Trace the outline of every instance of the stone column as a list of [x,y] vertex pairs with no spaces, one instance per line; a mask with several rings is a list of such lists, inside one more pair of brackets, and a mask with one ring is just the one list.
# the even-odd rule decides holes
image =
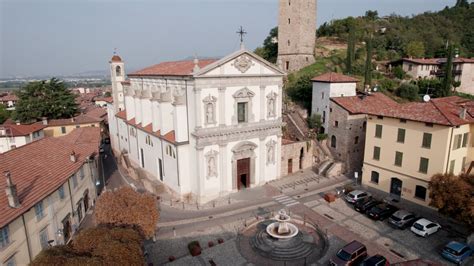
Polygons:
[[260,121],[264,121],[266,119],[265,106],[266,106],[265,99],[266,99],[265,90],[266,87],[264,86],[260,86]]
[[228,191],[228,184],[227,167],[227,144],[219,144],[219,163],[220,167],[219,171],[220,183],[220,194],[224,193]]
[[282,158],[281,151],[282,139],[282,135],[280,134],[278,134],[277,138],[276,153],[275,157],[276,167],[276,174],[275,178],[278,179],[281,177],[281,166]]
[[196,95],[195,100],[196,98],[196,108],[195,112],[196,118],[196,126],[197,128],[201,128],[202,126],[202,122],[201,118],[202,108],[201,89],[196,87],[194,90]]
[[265,181],[266,180],[265,176],[266,160],[266,148],[265,141],[266,137],[264,136],[260,136],[259,139],[259,153],[258,157],[259,165],[259,176],[257,181],[256,179],[256,184],[259,184]]
[[225,109],[225,92],[226,88],[224,87],[219,87],[218,89],[219,93],[218,102],[219,109],[218,107],[219,126],[223,126],[226,124],[225,120],[226,116]]
[[206,169],[200,166],[203,165],[203,148],[196,148],[196,165],[197,189],[197,199],[199,203],[203,202],[201,198],[204,193],[204,181],[205,175],[202,174],[202,170]]

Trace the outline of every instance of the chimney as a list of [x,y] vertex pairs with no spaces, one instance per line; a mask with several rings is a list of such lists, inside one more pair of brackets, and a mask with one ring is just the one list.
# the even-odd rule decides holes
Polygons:
[[466,119],[467,109],[464,107],[462,107],[462,109],[459,115],[460,118],[462,119]]
[[4,174],[6,178],[6,180],[7,186],[5,190],[6,192],[9,205],[12,208],[16,208],[20,205],[17,193],[16,185],[12,183],[11,175],[9,171],[5,171]]
[[42,124],[44,125],[48,125],[48,121],[47,117],[43,117],[42,120]]
[[74,162],[75,164],[76,160],[77,160],[76,155],[74,151],[72,151],[71,155],[70,153],[70,158],[71,162]]

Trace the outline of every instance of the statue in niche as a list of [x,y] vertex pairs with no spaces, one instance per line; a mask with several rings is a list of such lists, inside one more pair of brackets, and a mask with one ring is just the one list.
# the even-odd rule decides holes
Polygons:
[[274,103],[275,105],[275,100],[272,98],[271,97],[268,101],[268,116],[274,116],[275,112],[275,108]]
[[206,106],[206,121],[209,125],[210,124],[214,123],[214,108],[212,103],[207,103]]
[[267,164],[274,164],[275,162],[275,150],[276,142],[272,140],[273,141],[268,142],[266,146],[267,146]]
[[217,176],[216,169],[216,165],[215,158],[216,157],[212,156],[208,158],[208,164],[207,162],[208,170],[208,177],[212,177]]

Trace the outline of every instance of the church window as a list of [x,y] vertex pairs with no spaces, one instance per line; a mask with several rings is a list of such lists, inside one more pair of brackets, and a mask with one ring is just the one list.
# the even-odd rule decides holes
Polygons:
[[147,135],[145,140],[146,144],[153,147],[153,143],[151,139],[150,135]]
[[288,46],[292,45],[291,44],[290,40],[288,40]]
[[130,129],[130,134],[132,137],[136,137],[136,130],[133,128]]
[[290,69],[289,68],[289,61],[286,61],[286,70]]
[[217,98],[213,96],[209,95],[203,99],[204,105],[205,124],[207,125],[210,124],[215,124],[216,122],[216,104]]
[[288,24],[292,23],[291,22],[291,19],[289,17],[288,19]]
[[331,138],[331,146],[332,148],[336,148],[336,136],[333,135]]
[[238,103],[238,121],[239,123],[243,123],[247,122],[247,103]]
[[116,76],[121,76],[121,68],[122,67],[118,66],[115,68],[116,74]]
[[171,157],[174,158],[176,158],[176,155],[174,150],[172,146],[171,145],[167,145],[166,148],[166,154]]

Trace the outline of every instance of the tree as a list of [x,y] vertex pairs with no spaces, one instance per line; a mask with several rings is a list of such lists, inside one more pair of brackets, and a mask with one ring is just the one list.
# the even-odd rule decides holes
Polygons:
[[364,84],[370,86],[371,86],[372,80],[372,37],[371,35],[367,38],[366,45],[366,50],[367,54],[366,54],[365,73],[365,79]]
[[367,12],[366,10],[365,16],[367,19],[372,20],[372,21],[377,19],[378,17],[378,12],[375,10],[368,10]]
[[469,8],[470,6],[468,1],[466,0],[457,0],[455,6],[456,7]]
[[278,54],[278,42],[276,41],[278,37],[278,27],[272,28],[269,34],[266,38],[263,43],[263,47],[258,47],[255,51],[256,55],[257,54],[268,61],[274,63],[276,63]]
[[457,219],[465,223],[474,229],[474,181],[473,183],[474,176],[470,176],[463,174],[458,177],[451,174],[437,174],[432,177],[428,187],[430,192],[429,194],[431,199],[430,206],[437,208],[440,213]]
[[139,232],[131,228],[126,228],[99,226],[99,227],[83,230],[77,235],[71,245],[61,245],[43,250],[34,260],[30,265],[125,265],[143,265],[144,261],[142,249],[142,238]]
[[451,93],[452,84],[453,80],[453,66],[454,50],[454,46],[451,44],[448,46],[447,61],[444,67],[444,76],[440,93],[440,96],[445,97],[445,96],[449,96]]
[[48,80],[29,82],[25,87],[20,89],[17,93],[19,99],[15,108],[14,119],[24,122],[40,119],[45,116],[50,119],[67,118],[73,117],[77,111],[77,105],[75,101],[75,95],[70,92],[62,82],[55,78]]
[[309,112],[311,110],[312,88],[312,84],[311,80],[313,76],[309,74],[305,74],[301,76],[287,88],[288,95],[293,101],[301,103]]
[[356,43],[355,36],[355,30],[353,25],[352,24],[349,31],[348,44],[347,48],[346,65],[346,72],[347,74],[351,74],[352,73],[352,69],[353,63],[355,59],[355,41]]
[[0,104],[0,124],[4,123],[8,118],[9,118],[10,114],[8,110],[6,110],[6,107],[2,104]]
[[404,99],[411,101],[419,100],[419,93],[418,95],[419,90],[418,86],[414,84],[407,83],[403,83],[397,90],[396,92],[397,96],[398,96]]
[[403,69],[402,66],[397,66],[393,68],[393,73],[396,78],[400,79],[404,79],[406,77],[406,73]]
[[423,42],[417,41],[412,41],[408,43],[405,49],[405,54],[410,57],[417,58],[421,58],[425,56],[425,48]]
[[313,114],[307,118],[308,126],[311,129],[317,129],[319,132],[320,127],[322,126],[321,115],[319,114]]
[[112,96],[110,91],[106,91],[108,92],[105,92],[104,97],[111,97]]
[[142,233],[144,237],[149,238],[154,235],[159,216],[156,204],[156,200],[152,195],[139,193],[129,187],[122,187],[115,191],[105,191],[98,199],[96,205],[95,217],[98,224],[104,224],[118,226],[135,226]]

